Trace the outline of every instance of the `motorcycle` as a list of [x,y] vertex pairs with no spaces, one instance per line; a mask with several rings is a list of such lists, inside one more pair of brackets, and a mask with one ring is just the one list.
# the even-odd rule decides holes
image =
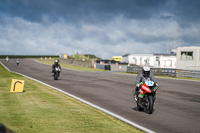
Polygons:
[[137,108],[138,106],[139,111],[143,111],[144,109],[146,110],[148,114],[152,114],[154,109],[154,104],[156,97],[156,92],[159,87],[155,85],[153,81],[145,81],[145,82],[141,87],[141,89],[139,89],[138,94],[139,92],[138,97],[138,98],[136,102],[137,104]]
[[9,58],[6,58],[6,62],[8,63],[9,62]]
[[58,76],[59,77],[61,73],[61,69],[58,67],[60,66],[56,67],[55,68],[54,73],[53,77],[54,75],[54,80],[58,80]]
[[19,64],[19,60],[16,60],[17,67]]

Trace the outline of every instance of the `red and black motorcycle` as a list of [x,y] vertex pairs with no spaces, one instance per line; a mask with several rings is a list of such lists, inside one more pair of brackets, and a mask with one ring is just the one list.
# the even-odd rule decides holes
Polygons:
[[139,91],[137,92],[139,92],[137,101],[135,102],[137,102],[137,106],[140,111],[143,111],[145,108],[148,114],[152,114],[153,112],[154,106],[154,102],[156,98],[156,92],[158,88],[157,84],[156,86],[153,81],[146,81],[146,82],[142,84],[141,89],[139,89]]

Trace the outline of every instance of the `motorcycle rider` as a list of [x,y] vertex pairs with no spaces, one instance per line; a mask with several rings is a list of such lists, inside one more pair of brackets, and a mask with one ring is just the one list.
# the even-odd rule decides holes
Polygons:
[[149,80],[154,82],[154,87],[157,87],[155,86],[159,87],[158,86],[156,78],[155,78],[153,73],[150,72],[150,67],[149,66],[145,66],[142,68],[142,72],[137,75],[135,83],[136,85],[134,96],[134,97],[137,102],[138,96],[138,92],[143,84],[146,82],[144,81],[149,81]]
[[52,66],[52,72],[54,77],[55,68],[58,67],[59,67],[61,71],[61,67],[59,63],[59,59],[58,61],[57,58]]
[[7,63],[9,60],[8,55],[5,60],[6,60]]
[[19,59],[17,59],[16,62],[17,65],[19,65]]

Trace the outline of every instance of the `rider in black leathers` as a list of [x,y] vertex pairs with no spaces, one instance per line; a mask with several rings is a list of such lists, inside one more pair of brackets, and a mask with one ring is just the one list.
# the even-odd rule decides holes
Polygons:
[[157,81],[153,74],[153,73],[150,72],[150,67],[146,66],[145,65],[142,69],[142,72],[137,75],[135,83],[136,86],[134,96],[134,97],[137,102],[138,92],[141,87],[145,82],[146,81],[150,80],[154,82],[155,86],[158,86]]
[[59,63],[59,60],[55,60],[54,64],[52,66],[52,72],[54,76],[55,68],[59,66],[59,67],[61,71],[61,67]]

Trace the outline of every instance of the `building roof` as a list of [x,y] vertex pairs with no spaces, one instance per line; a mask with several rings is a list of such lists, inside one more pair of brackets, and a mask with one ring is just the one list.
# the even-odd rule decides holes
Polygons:
[[185,47],[179,47],[176,49],[200,49],[200,47],[198,46],[189,46]]
[[152,55],[157,56],[176,56],[176,54],[174,53],[155,53]]
[[136,56],[153,56],[153,54],[131,54],[129,55]]

